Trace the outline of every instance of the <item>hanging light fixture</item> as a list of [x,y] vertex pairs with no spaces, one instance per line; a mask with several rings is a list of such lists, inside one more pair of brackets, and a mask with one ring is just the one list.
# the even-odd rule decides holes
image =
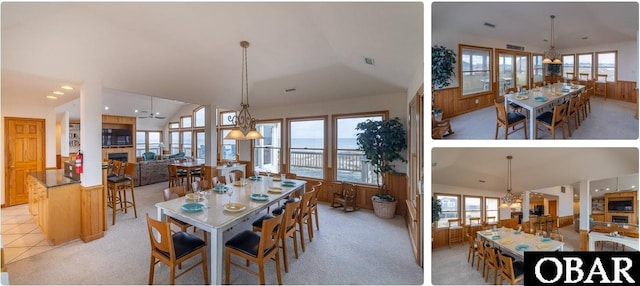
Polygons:
[[503,197],[501,199],[501,203],[500,208],[520,208],[520,198],[518,195],[514,195],[511,191],[512,191],[511,166],[511,162],[512,156],[507,156],[508,161],[507,184],[507,194]]
[[550,15],[551,21],[551,40],[550,38],[551,43],[550,48],[549,50],[544,52],[545,57],[543,60],[543,64],[562,64],[562,62],[560,59],[560,54],[557,53],[555,49],[554,40],[554,23],[555,15]]
[[[235,115],[229,117],[229,121],[233,122],[234,127],[225,137],[225,139],[244,140],[261,139],[264,137],[255,129],[255,119],[251,117],[249,110],[249,101],[248,78],[247,55],[247,49],[249,46],[249,42],[243,41],[239,44],[243,48],[242,69],[241,105],[241,111]],[[245,96],[246,98],[246,104],[245,101]]]

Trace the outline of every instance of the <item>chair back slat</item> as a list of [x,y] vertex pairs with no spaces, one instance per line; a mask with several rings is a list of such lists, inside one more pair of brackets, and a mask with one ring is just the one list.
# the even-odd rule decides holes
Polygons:
[[172,243],[170,226],[169,222],[164,222],[153,219],[147,214],[146,217],[147,219],[148,231],[151,243],[152,251],[156,250],[164,252],[169,254],[171,260],[175,259],[175,252],[173,249],[173,243]]

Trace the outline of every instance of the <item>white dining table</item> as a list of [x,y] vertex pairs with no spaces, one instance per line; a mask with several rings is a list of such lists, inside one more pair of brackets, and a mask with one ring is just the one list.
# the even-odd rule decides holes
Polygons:
[[[209,275],[212,284],[222,284],[223,272],[223,258],[224,248],[223,233],[234,226],[255,216],[267,208],[295,191],[304,192],[306,181],[290,179],[285,180],[293,182],[293,186],[283,186],[280,181],[272,181],[268,187],[264,177],[260,180],[247,180],[246,185],[226,184],[227,188],[234,189],[231,197],[224,193],[219,193],[211,191],[206,200],[199,202],[205,205],[203,210],[195,212],[187,212],[182,209],[183,205],[194,202],[187,197],[182,197],[156,204],[158,220],[166,221],[168,215],[204,230],[208,240],[207,249],[210,268]],[[225,205],[230,201],[235,204],[242,204],[245,208],[241,210],[225,211]],[[268,199],[264,201],[253,200],[249,197],[253,193],[267,194]],[[269,191],[270,186],[276,188]]]
[[[538,138],[535,138],[536,118],[538,115],[538,109],[558,104],[564,102],[568,97],[576,95],[584,89],[585,85],[557,84],[528,90],[526,94],[512,93],[504,95],[505,99],[504,101],[506,110],[509,110],[509,103],[512,102],[528,110],[529,112],[529,120],[528,124],[529,132],[529,139],[533,140]],[[540,100],[535,98],[542,98],[545,100]]]
[[483,230],[477,231],[477,236],[480,241],[485,240],[491,243],[496,247],[513,255],[518,260],[524,261],[524,252],[529,251],[563,251],[564,242],[554,240],[542,241],[542,237],[526,233],[522,231],[518,233],[514,229],[502,227],[495,230]]

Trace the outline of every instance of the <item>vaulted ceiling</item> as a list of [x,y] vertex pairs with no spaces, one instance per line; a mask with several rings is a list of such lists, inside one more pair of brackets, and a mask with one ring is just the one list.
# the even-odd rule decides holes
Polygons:
[[[282,104],[309,103],[341,98],[401,92],[406,92],[412,79],[423,67],[423,3],[377,2],[370,3],[308,2],[253,3],[247,2],[111,2],[19,3],[5,2],[2,6],[2,104],[15,104],[27,100],[37,105],[58,105],[77,98],[79,89],[62,96],[56,101],[48,101],[44,98],[64,83],[78,87],[85,81],[99,81],[110,90],[200,104],[213,104],[228,108],[238,108],[240,101],[242,47],[238,44],[244,40],[249,41],[248,56],[248,74],[251,106],[257,108]],[[132,106],[121,102],[108,102],[106,95],[104,104],[132,110]],[[373,59],[374,65],[365,64],[365,57]],[[295,87],[294,93],[284,91]]]
[[[565,185],[573,185],[583,180],[595,180],[592,189],[597,188],[609,187],[614,190],[618,188],[622,190],[638,189],[638,148],[605,148],[577,147],[575,148],[434,148],[432,152],[432,183],[476,189],[496,191],[506,191],[507,185],[507,156],[512,155],[512,184],[514,193],[518,193]],[[616,177],[621,177],[618,183]]]
[[[437,2],[432,5],[432,29],[434,37],[453,33],[461,37],[480,37],[493,40],[497,44],[513,44],[525,46],[526,50],[546,49],[550,46],[551,30],[551,22],[550,15],[555,15],[555,47],[559,50],[631,41],[637,41],[638,33],[638,2],[490,2]],[[496,27],[484,26],[488,22]]]

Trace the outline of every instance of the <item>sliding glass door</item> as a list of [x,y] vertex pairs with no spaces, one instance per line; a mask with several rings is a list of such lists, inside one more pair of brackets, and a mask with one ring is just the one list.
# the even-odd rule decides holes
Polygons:
[[496,50],[497,56],[496,61],[498,85],[500,94],[504,94],[504,91],[509,88],[520,87],[529,87],[529,68],[529,54],[525,53],[503,50]]

